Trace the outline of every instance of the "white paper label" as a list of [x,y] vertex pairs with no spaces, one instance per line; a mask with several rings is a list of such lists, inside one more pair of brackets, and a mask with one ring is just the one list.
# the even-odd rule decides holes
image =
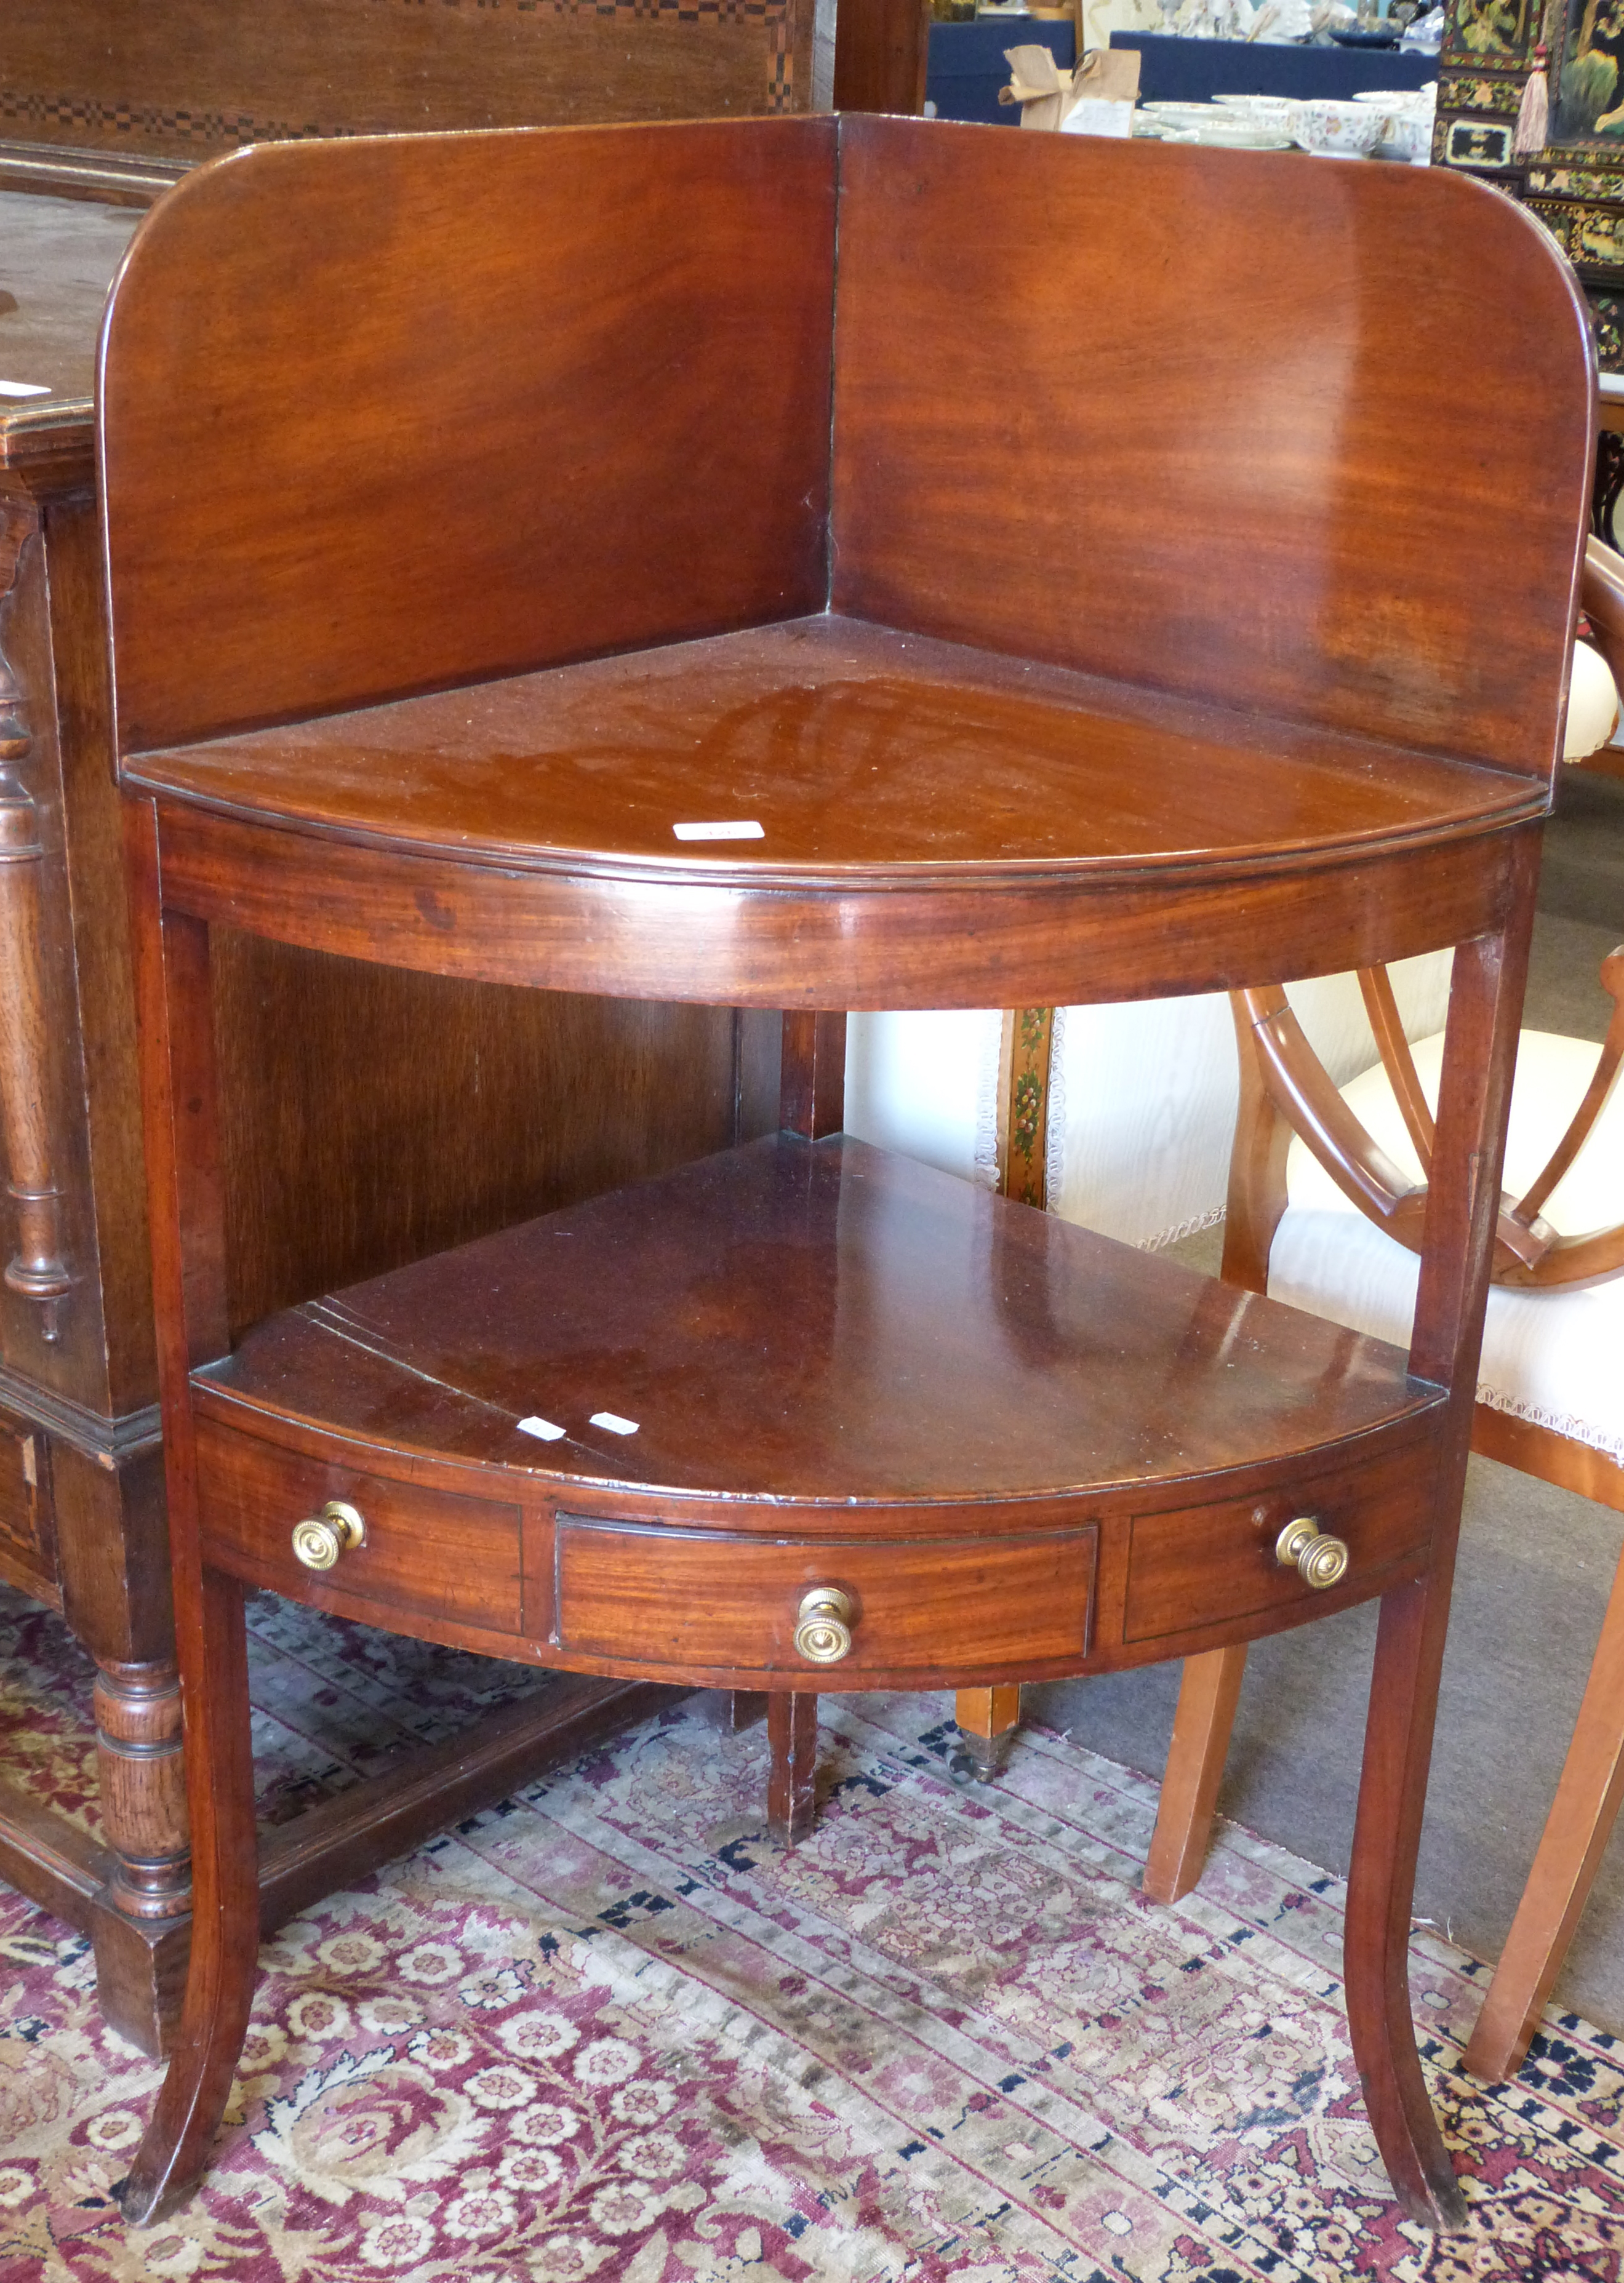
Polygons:
[[0,380],[0,397],[20,399],[51,394],[49,386]]
[[764,829],[759,822],[744,820],[675,823],[672,829],[675,838],[684,841],[713,841],[757,839],[764,838]]
[[532,1415],[518,1421],[519,1430],[547,1441],[552,1441],[563,1438],[567,1431],[565,1428],[537,1415]]
[[628,1436],[638,1432],[638,1423],[609,1411],[601,1411],[591,1415],[590,1423],[618,1435]]
[[1060,131],[1064,133],[1126,138],[1132,136],[1133,105],[1128,102],[1103,98],[1085,97],[1079,100],[1061,124]]

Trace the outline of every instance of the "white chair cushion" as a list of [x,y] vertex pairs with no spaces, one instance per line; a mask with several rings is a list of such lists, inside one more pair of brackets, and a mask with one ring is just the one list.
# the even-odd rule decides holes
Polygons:
[[[1624,1461],[1624,1276],[1583,1290],[1490,1290],[1478,1392],[1491,1406],[1556,1430]],[[1277,1230],[1270,1257],[1270,1296],[1401,1345],[1408,1342],[1415,1303],[1417,1260],[1358,1213],[1299,1140],[1288,1160],[1289,1207]],[[1504,1187],[1515,1196],[1534,1180],[1562,1134],[1589,1080],[1598,1050],[1586,1042],[1526,1030],[1521,1035],[1509,1134]],[[1584,1149],[1546,1206],[1546,1217],[1564,1234],[1577,1234],[1624,1219],[1624,1091],[1611,1101]],[[1343,1088],[1345,1097],[1376,1141],[1412,1180],[1421,1176],[1386,1073],[1378,1064]],[[1441,1032],[1414,1048],[1418,1076],[1434,1103],[1442,1050]]]
[[[1058,1009],[1052,1056],[1046,1166],[1050,1211],[1128,1243],[1156,1247],[1222,1217],[1238,1092],[1235,1033],[1226,997],[1215,994],[1164,1001]],[[855,1135],[990,1187],[995,1183],[1002,1032],[998,1012],[899,1013],[853,1014],[847,1027],[846,1129]],[[1376,1051],[1355,978],[1345,974],[1292,986],[1289,995],[1316,1050],[1338,1082],[1366,1066]],[[1408,1036],[1437,1029],[1447,1002],[1451,954],[1447,951],[1398,963],[1392,972]]]
[[1598,652],[1586,643],[1578,642],[1573,650],[1564,744],[1564,760],[1573,760],[1584,758],[1607,743],[1618,725],[1620,708],[1619,693],[1611,671]]

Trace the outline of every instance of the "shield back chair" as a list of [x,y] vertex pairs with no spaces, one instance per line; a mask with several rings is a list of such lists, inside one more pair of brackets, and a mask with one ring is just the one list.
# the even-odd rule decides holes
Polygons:
[[[1624,947],[1604,962],[1600,980],[1615,1004],[1602,1048],[1526,1029],[1520,1034],[1492,1289],[1488,1297],[1472,1445],[1484,1454],[1624,1512],[1624,1101],[1616,1086],[1624,1055]],[[1229,1280],[1379,1336],[1401,1336],[1415,1294],[1414,1217],[1424,1203],[1441,1032],[1410,1046],[1394,1016],[1385,975],[1361,975],[1381,1053],[1372,1066],[1339,1088],[1313,1051],[1280,993],[1236,994],[1242,1093],[1226,1219],[1223,1274]],[[1624,1567],[1610,1600],[1562,1777],[1517,1914],[1468,2047],[1467,2066],[1490,2079],[1516,2073],[1552,1989],[1624,1796]],[[1145,1888],[1163,1900],[1186,1893],[1199,1878],[1245,1662],[1243,1648],[1194,1660],[1186,1667]],[[1584,667],[1583,710],[1570,706],[1568,758],[1583,761],[1618,718],[1612,685]],[[1591,541],[1584,596],[1597,635],[1622,665],[1603,588],[1619,588],[1617,557]]]
[[[1127,1243],[1157,1251],[1223,1220],[1239,1097],[1234,1024],[1225,994],[1143,1004],[967,1013],[855,1015],[848,1025],[847,1130]],[[1165,1804],[1145,1870],[1145,1890],[1157,1899],[1175,1900],[1193,1884],[1209,1838],[1222,1760],[1191,1746],[1188,1718],[1180,1748],[1168,1761]],[[1380,1049],[1358,976],[1350,973],[1287,985],[1287,998],[1309,1048],[1339,1087],[1370,1067]],[[1574,645],[1564,736],[1565,763],[1602,767],[1620,713],[1615,678],[1598,649],[1582,640]],[[987,1780],[1004,1766],[1020,1720],[1019,1687],[964,1690],[956,1698],[959,1748],[973,1773]],[[1411,1043],[1441,1033],[1448,992],[1449,954],[1443,952],[1394,964],[1386,974],[1403,1037]],[[1582,596],[1612,651],[1624,642],[1624,569],[1612,549],[1589,542]]]
[[[123,2197],[147,2221],[196,2183],[222,2116],[254,1994],[257,1924],[244,1587],[545,1667],[769,1695],[770,1819],[792,1838],[808,1820],[819,1688],[1003,1687],[1198,1653],[1381,1599],[1345,1952],[1350,2036],[1375,2139],[1404,2209],[1426,2226],[1459,2226],[1464,2207],[1426,2096],[1407,2002],[1406,1937],[1487,1277],[1510,1073],[1576,604],[1595,403],[1591,349],[1572,277],[1529,218],[1464,178],[877,119],[832,118],[261,146],[191,176],[143,223],[109,304],[99,404],[119,765],[124,790],[172,1551],[199,1909],[181,2037]],[[1417,1313],[1408,1349],[1362,1340],[841,1134],[847,1011],[1126,1002],[1330,974],[1456,946]],[[222,926],[429,973],[747,1009],[780,1022],[780,1133],[230,1331],[213,1047],[210,931]],[[1277,1556],[1288,1527],[1343,1549],[1344,1576],[1321,1594]],[[1057,433],[1092,471],[1086,518],[1051,476]],[[1011,259],[1008,215],[1044,212],[1042,251]],[[1472,437],[1491,418],[1505,442],[1488,479]]]

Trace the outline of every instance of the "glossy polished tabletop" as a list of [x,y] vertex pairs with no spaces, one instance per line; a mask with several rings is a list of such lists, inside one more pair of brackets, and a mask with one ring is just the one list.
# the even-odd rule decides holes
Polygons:
[[[1415,845],[1542,814],[1545,788],[1524,776],[1107,682],[1097,677],[825,614],[540,672],[138,757],[129,782],[229,814],[409,849],[549,870],[745,881],[951,877],[1202,869]],[[691,829],[721,825],[733,832],[690,838]]]
[[[269,1319],[193,1382],[201,1408],[229,1417],[235,1405],[386,1447],[569,1481],[817,1504],[1011,1498],[1167,1483],[1420,1419],[1441,1397],[1407,1375],[1403,1352],[1205,1278],[862,1142],[777,1136],[530,1223]],[[538,1415],[565,1432],[543,1441],[518,1423]],[[631,1436],[593,1423],[605,1412],[636,1423]]]

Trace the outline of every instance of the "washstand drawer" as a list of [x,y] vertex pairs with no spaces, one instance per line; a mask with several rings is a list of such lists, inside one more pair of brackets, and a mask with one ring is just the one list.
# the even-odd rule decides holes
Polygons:
[[[558,1645],[567,1652],[643,1666],[834,1674],[853,1681],[868,1673],[1032,1667],[1079,1658],[1088,1648],[1096,1562],[1096,1530],[1089,1526],[1006,1535],[882,1540],[772,1541],[735,1533],[610,1523],[560,1513],[556,1535],[556,1623]],[[823,1657],[797,1646],[797,1631],[819,1613],[802,1609],[810,1593],[832,1588],[847,1605],[832,1612],[849,1635],[848,1648],[824,1635]]]
[[[1133,1518],[1124,1627],[1128,1641],[1152,1640],[1206,1625],[1302,1607],[1305,1616],[1331,1601],[1351,1600],[1395,1566],[1423,1554],[1432,1534],[1437,1453],[1431,1442],[1411,1443],[1364,1464],[1302,1479],[1277,1492]],[[1328,1588],[1318,1589],[1279,1559],[1277,1549],[1282,1530],[1300,1516],[1347,1547],[1347,1570]]]
[[[515,1633],[521,1629],[521,1515],[517,1506],[441,1492],[300,1457],[262,1439],[198,1420],[199,1505],[206,1559],[296,1599],[351,1599],[457,1624]],[[302,1520],[320,1518],[330,1501],[344,1501],[361,1516],[365,1533],[360,1544],[343,1547],[329,1568],[307,1568],[293,1553],[293,1531]]]

